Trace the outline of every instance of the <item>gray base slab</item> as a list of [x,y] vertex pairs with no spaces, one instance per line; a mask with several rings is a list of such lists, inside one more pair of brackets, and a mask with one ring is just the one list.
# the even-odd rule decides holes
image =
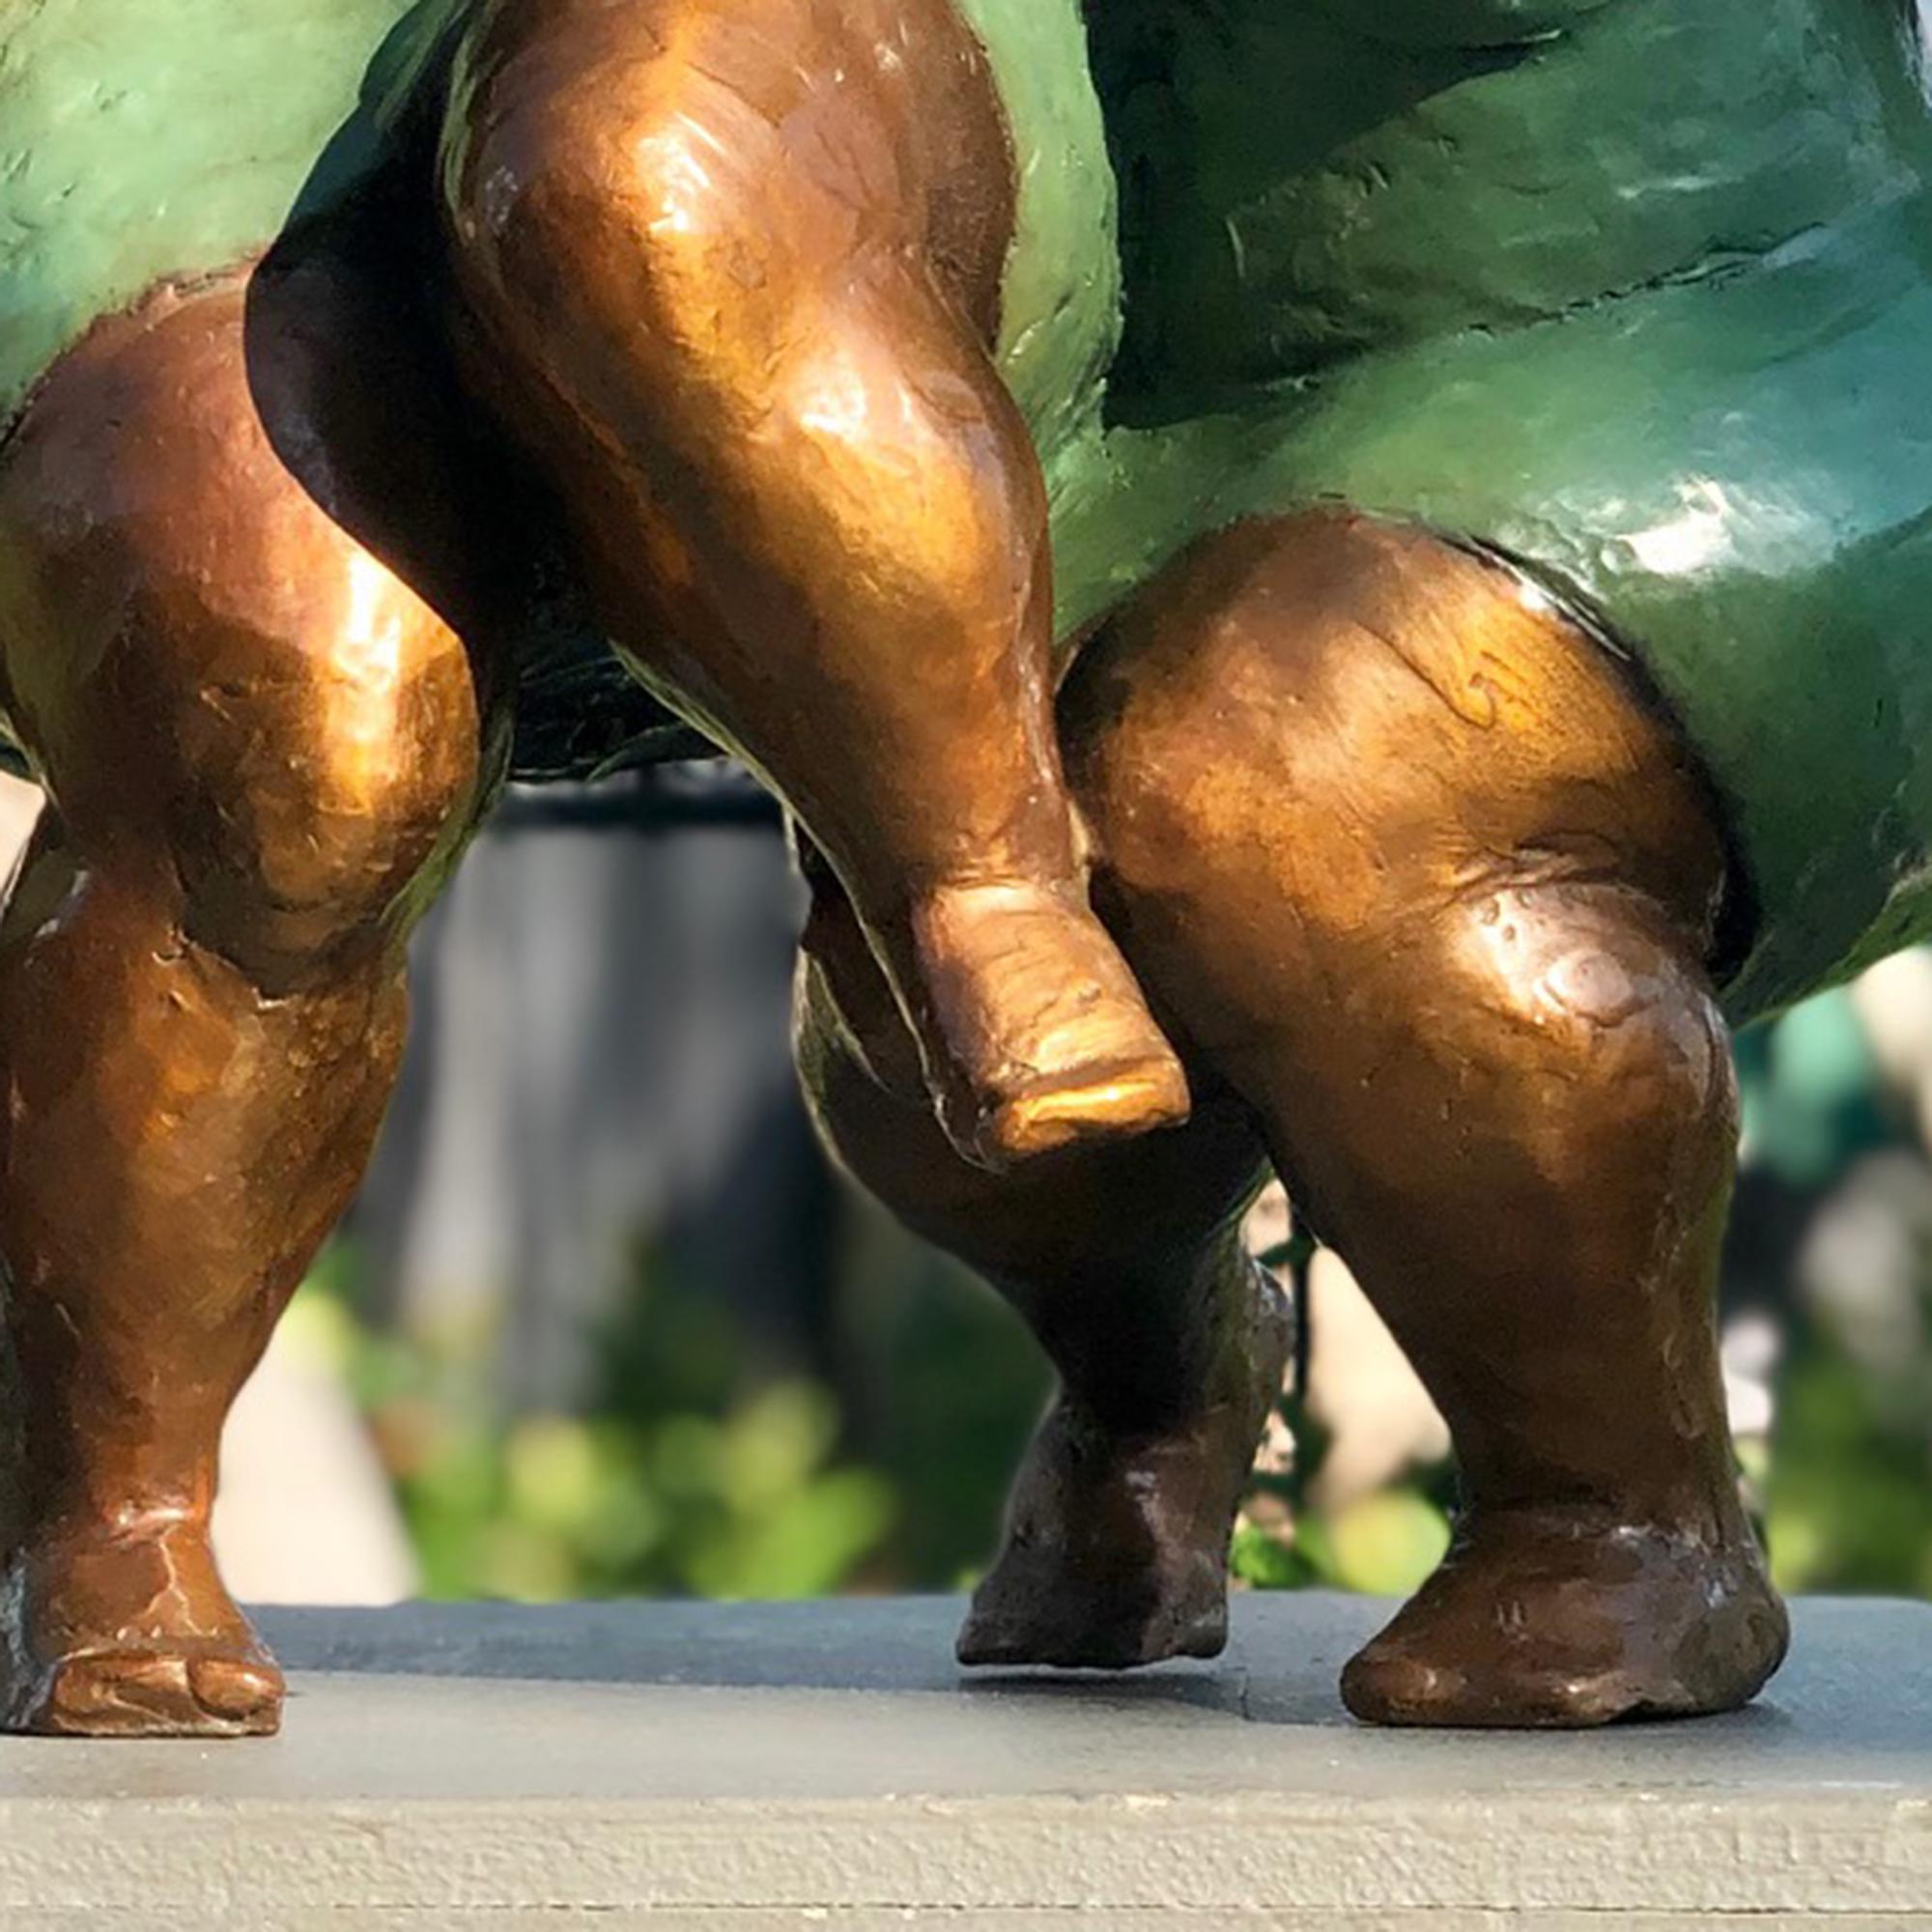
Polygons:
[[753,1932],[828,1924],[860,1932],[915,1924],[1049,1932],[1065,1927],[1537,1927],[1932,1924],[1932,1606],[1878,1603],[1803,1604],[1792,1662],[1758,1707],[1728,1719],[1571,1736],[1377,1733],[1350,1723],[1333,1694],[1338,1667],[1387,1606],[1322,1595],[1241,1599],[1228,1656],[1122,1679],[960,1676],[949,1647],[963,1606],[941,1600],[764,1605],[416,1606],[389,1611],[264,1611],[261,1622],[296,1676],[283,1738],[215,1746],[0,1741],[0,1924],[25,1926],[468,1927],[574,1923]]

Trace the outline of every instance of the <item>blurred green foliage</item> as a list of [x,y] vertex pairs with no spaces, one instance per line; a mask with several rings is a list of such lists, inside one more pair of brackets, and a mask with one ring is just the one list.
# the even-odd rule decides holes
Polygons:
[[1748,1030],[1735,1043],[1743,1115],[1743,1147],[1745,1163],[1767,1168],[1792,1187],[1823,1192],[1839,1180],[1858,1153],[1899,1137],[1880,1089],[1876,1063],[1849,993],[1841,988],[1816,997],[1773,1023]]
[[[951,1587],[968,1580],[991,1551],[1007,1477],[1043,1397],[1044,1379],[1022,1331],[997,1301],[947,1264],[921,1261],[920,1295],[893,1320],[867,1323],[861,1378],[884,1393],[860,1439],[826,1383],[789,1368],[762,1369],[759,1342],[718,1298],[663,1277],[647,1252],[638,1258],[636,1293],[620,1323],[600,1341],[601,1378],[584,1412],[501,1416],[491,1390],[498,1338],[489,1330],[413,1336],[381,1332],[357,1317],[358,1269],[353,1245],[337,1242],[290,1312],[304,1345],[338,1363],[368,1418],[404,1513],[430,1597],[541,1601],[632,1595],[785,1600],[858,1588]],[[864,1300],[869,1269],[861,1256],[852,1286]]]
[[1870,1378],[1830,1344],[1819,1338],[1800,1353],[1784,1378],[1769,1491],[1769,1543],[1777,1580],[1786,1590],[1932,1597],[1932,1465],[1927,1424],[1932,1406],[1921,1408],[1915,1426],[1905,1423],[1875,1398]]
[[[1002,1496],[1047,1385],[1032,1345],[1001,1303],[872,1217],[848,1261],[825,1364],[764,1363],[758,1337],[714,1294],[663,1278],[648,1252],[638,1257],[637,1292],[616,1329],[598,1340],[603,1376],[582,1413],[501,1417],[490,1392],[497,1335],[409,1337],[378,1332],[357,1319],[354,1249],[338,1244],[298,1302],[295,1320],[345,1368],[392,1476],[433,1596],[533,1599],[639,1594],[782,1599],[840,1590],[953,1588],[969,1582],[994,1544]],[[1775,1568],[1786,1588],[1932,1594],[1932,1352],[1861,1362],[1787,1277],[1774,1288],[1785,1335],[1774,1440],[1740,1445],[1746,1476],[1764,1510]],[[1803,1223],[1874,1149],[1919,1151],[1915,1130],[1887,1098],[1851,999],[1828,994],[1738,1041],[1747,1169]],[[1234,1573],[1249,1588],[1324,1586],[1404,1595],[1445,1551],[1454,1484],[1447,1468],[1428,1469],[1325,1517],[1303,1498],[1323,1444],[1290,1402],[1285,1409],[1297,1445],[1290,1467],[1260,1474],[1235,1537]],[[1932,1334],[1932,1252],[1919,1254],[1915,1291]]]
[[1237,1582],[1256,1588],[1325,1587],[1377,1595],[1406,1596],[1419,1586],[1447,1551],[1450,1536],[1448,1510],[1442,1501],[1415,1487],[1403,1484],[1360,1498],[1329,1517],[1309,1509],[1292,1520],[1292,1535],[1260,1525],[1249,1513],[1237,1525],[1232,1551],[1232,1571]]
[[[1776,1387],[1776,1413],[1761,1486],[1774,1573],[1785,1590],[1932,1596],[1932,1355],[1924,1346],[1932,1313],[1932,1249],[1897,1216],[1893,1224],[1908,1260],[1898,1280],[1853,1263],[1850,1280],[1799,1282],[1792,1256],[1779,1288],[1784,1343]],[[1840,989],[1814,999],[1738,1041],[1747,1170],[1815,1214],[1858,1180],[1861,1165],[1882,1149],[1922,1171],[1926,1157],[1918,1127],[1902,1098],[1887,1092],[1850,993]],[[1835,1300],[1848,1300],[1866,1321],[1877,1314],[1898,1339],[1896,1345],[1860,1350]]]
[[701,1406],[675,1393],[662,1405],[581,1414],[530,1414],[501,1425],[473,1372],[428,1348],[355,1328],[338,1298],[331,1305],[347,1327],[350,1373],[397,1490],[431,1596],[542,1600],[633,1594],[781,1598],[819,1595],[842,1586],[890,1533],[899,1501],[886,1476],[838,1456],[839,1416],[827,1391],[802,1378],[777,1379]]

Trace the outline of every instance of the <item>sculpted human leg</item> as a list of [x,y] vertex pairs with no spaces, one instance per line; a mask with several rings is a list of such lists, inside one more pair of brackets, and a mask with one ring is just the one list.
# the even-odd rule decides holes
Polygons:
[[[476,815],[497,763],[491,693],[450,624],[326,513],[270,447],[270,427],[317,452],[304,427],[355,396],[321,396],[326,291],[301,292],[303,322],[248,368],[242,289],[232,284],[188,298],[165,294],[98,330],[58,368],[0,459],[0,629],[7,714],[46,782],[50,802],[0,929],[0,1248],[13,1388],[0,1479],[0,1720],[7,1728],[144,1735],[271,1730],[282,1681],[215,1574],[207,1535],[220,1427],[287,1297],[360,1179],[404,1037],[403,939]],[[322,463],[316,488],[346,497],[342,468]],[[364,400],[400,434],[409,416],[374,394]]]
[[855,1176],[913,1228],[972,1264],[1024,1315],[1061,1374],[1061,1394],[1035,1439],[1012,1498],[1004,1550],[980,1589],[959,1645],[962,1662],[1118,1667],[1219,1651],[1225,1641],[1228,1540],[1260,1433],[1282,1383],[1289,1318],[1278,1289],[1243,1250],[1240,1220],[1266,1169],[1259,1133],[1244,1108],[1208,1083],[1189,1126],[1119,1145],[1062,1150],[1017,1173],[994,1178],[962,1160],[938,1131],[924,1098],[915,1048],[838,889],[823,880],[809,927],[799,989],[798,1052],[806,1089],[826,1138]]
[[1336,515],[1240,527],[1199,546],[1098,640],[1070,682],[1064,709],[1071,770],[1101,841],[1099,895],[1146,981],[1210,1063],[1260,1110],[1298,1208],[1350,1263],[1411,1357],[1453,1429],[1465,1495],[1451,1555],[1416,1599],[1348,1669],[1344,1694],[1360,1716],[1393,1722],[1583,1724],[1634,1714],[1723,1710],[1752,1696],[1782,1658],[1786,1625],[1737,1496],[1716,1349],[1713,1292],[1737,1129],[1733,1077],[1709,974],[1725,859],[1709,799],[1669,730],[1631,690],[1610,656],[1510,573],[1425,535]]
[[1184,1114],[1185,1085],[1122,960],[1086,903],[1081,836],[1065,796],[1051,722],[1052,603],[1044,490],[1026,428],[989,360],[1012,215],[1012,160],[981,54],[944,0],[504,0],[484,10],[458,65],[444,162],[450,231],[476,382],[558,490],[602,624],[656,689],[755,766],[797,811],[850,894],[913,1031],[950,1135],[970,1157],[994,1166],[1085,1136],[1137,1130]]

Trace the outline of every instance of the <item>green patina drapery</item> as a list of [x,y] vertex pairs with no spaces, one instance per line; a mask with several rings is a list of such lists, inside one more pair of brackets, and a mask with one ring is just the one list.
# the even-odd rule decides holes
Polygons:
[[[1726,993],[1734,1016],[1762,1012],[1932,928],[1932,132],[1906,25],[1889,0],[959,0],[994,60],[1021,164],[1021,228],[1009,267],[1001,362],[1033,425],[1051,487],[1063,628],[1084,625],[1195,535],[1238,517],[1332,497],[1427,523],[1515,558],[1634,654],[1702,756],[1724,799],[1759,918]],[[90,322],[163,281],[244,262],[295,217],[336,201],[391,155],[404,105],[437,75],[440,38],[476,0],[0,0],[0,418]]]

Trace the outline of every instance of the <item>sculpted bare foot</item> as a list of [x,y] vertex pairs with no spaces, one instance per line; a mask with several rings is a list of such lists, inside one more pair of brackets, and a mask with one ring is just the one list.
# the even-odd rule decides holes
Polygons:
[[203,1527],[172,1518],[116,1534],[93,1526],[32,1545],[9,1566],[0,1604],[0,1715],[8,1731],[119,1737],[228,1736],[273,1733],[279,1725],[284,1685],[280,1671],[220,1582]]
[[925,1009],[920,1028],[947,1132],[963,1155],[985,1167],[1002,1168],[1077,1141],[1136,1134],[1185,1121],[1191,1108],[1185,1076],[1114,942],[1085,903],[1046,888],[1018,881],[946,887],[924,896],[910,912],[911,942]]
[[1719,1540],[1677,1527],[1620,1525],[1602,1510],[1543,1510],[1475,1515],[1460,1531],[1448,1558],[1412,1602],[1348,1665],[1342,1694],[1351,1713],[1368,1721],[1404,1725],[1589,1727],[1624,1719],[1709,1714],[1739,1708],[1754,1696],[1781,1662],[1788,1643],[1788,1619],[1743,1520]]
[[1228,1543],[1264,1421],[1280,1389],[1288,1344],[1287,1313],[1271,1281],[1257,1284],[1263,1297],[1240,1389],[1158,1434],[1125,1435],[1104,1429],[1073,1400],[1062,1399],[1037,1435],[1014,1492],[1005,1548],[977,1593],[956,1648],[960,1662],[972,1666],[1020,1665],[1125,1670],[1178,1657],[1214,1657],[1227,1644]]

